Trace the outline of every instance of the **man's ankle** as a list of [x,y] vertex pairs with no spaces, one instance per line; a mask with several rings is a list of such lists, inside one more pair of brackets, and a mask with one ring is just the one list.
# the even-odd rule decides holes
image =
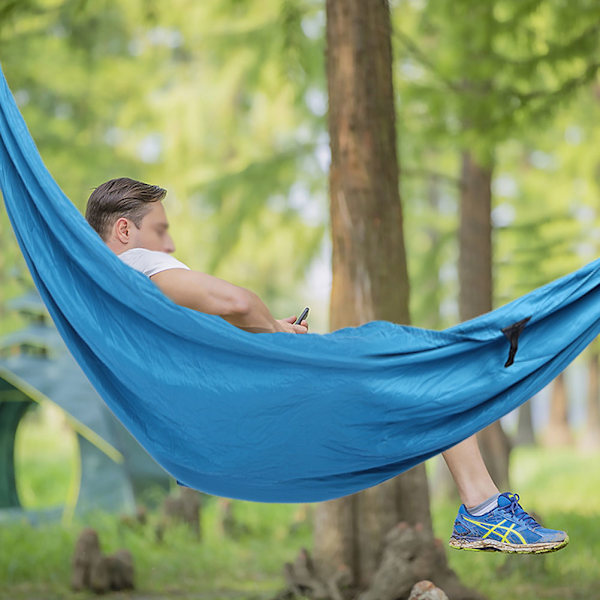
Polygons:
[[500,492],[489,497],[482,502],[474,506],[464,505],[468,512],[473,516],[480,516],[489,512],[498,506],[498,497],[500,496]]

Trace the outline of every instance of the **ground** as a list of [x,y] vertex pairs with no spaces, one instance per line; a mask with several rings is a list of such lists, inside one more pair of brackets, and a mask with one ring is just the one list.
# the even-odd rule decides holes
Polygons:
[[[87,594],[69,592],[70,558],[76,536],[84,525],[92,525],[98,530],[104,552],[111,552],[121,547],[129,548],[135,557],[137,588],[135,593],[110,595],[113,600],[201,599],[205,600],[268,599],[284,586],[280,568],[285,560],[293,560],[300,547],[311,547],[310,525],[301,521],[303,514],[300,505],[277,505],[235,502],[235,516],[247,531],[234,540],[223,535],[219,522],[220,507],[217,499],[206,497],[202,519],[204,540],[197,542],[183,526],[168,530],[162,543],[156,542],[154,526],[158,516],[152,514],[147,526],[124,525],[115,515],[95,514],[84,522],[76,521],[66,525],[58,523],[34,528],[24,523],[1,524],[0,537],[0,599],[15,600],[85,600]],[[567,548],[554,554],[532,557],[508,557],[498,554],[448,550],[449,562],[466,584],[483,592],[491,600],[514,598],[521,600],[587,600],[598,597],[598,557],[600,553],[600,475],[597,455],[582,455],[573,450],[517,449],[512,456],[513,490],[520,493],[524,507],[537,512],[548,526],[568,530],[571,541]],[[435,534],[445,540],[449,537],[457,505],[434,498],[433,510]]]

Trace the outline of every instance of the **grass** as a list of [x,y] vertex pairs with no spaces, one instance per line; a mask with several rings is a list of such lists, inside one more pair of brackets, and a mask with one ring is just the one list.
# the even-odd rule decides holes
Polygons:
[[[227,538],[221,530],[221,504],[218,499],[205,496],[202,515],[203,539],[199,542],[182,526],[168,529],[161,544],[157,542],[154,528],[159,517],[151,512],[147,526],[128,525],[114,515],[94,514],[63,527],[58,522],[34,527],[23,521],[0,525],[0,598],[14,600],[82,600],[95,596],[69,591],[71,555],[77,535],[84,526],[93,526],[99,533],[103,551],[110,552],[125,546],[135,556],[137,591],[133,594],[112,594],[113,599],[173,598],[202,600],[269,598],[284,586],[281,571],[284,562],[293,560],[300,547],[311,547],[311,529],[308,521],[301,520],[303,506],[234,502],[234,514],[248,531],[236,539]],[[513,557],[497,554],[447,550],[449,563],[465,584],[482,592],[491,600],[514,598],[521,600],[569,600],[598,598],[600,578],[600,473],[597,467],[599,456],[584,456],[570,450],[518,449],[512,455],[511,475],[514,489],[519,491],[524,507],[539,514],[549,527],[566,529],[570,533],[571,544],[559,553],[532,557]],[[42,473],[45,468],[51,473],[69,461],[65,448],[53,454],[42,435],[30,436],[21,448],[21,490],[36,491],[37,495],[28,499],[29,506],[39,506],[60,496],[63,492],[52,488],[53,475],[46,479]],[[435,534],[445,540],[450,536],[457,503],[435,499],[432,506]],[[57,480],[57,487],[63,487],[68,478],[63,475]],[[38,449],[46,462],[40,469]],[[54,455],[56,466],[49,457]]]
[[[127,547],[134,556],[139,594],[162,597],[190,598],[265,597],[282,588],[281,569],[284,561],[293,560],[300,546],[309,546],[311,534],[308,526],[300,526],[290,533],[290,527],[298,507],[293,505],[273,505],[238,502],[235,507],[236,517],[247,526],[248,532],[236,540],[223,536],[220,526],[220,507],[217,499],[206,497],[202,515],[203,537],[199,543],[186,528],[181,526],[167,530],[162,544],[156,541],[154,530],[156,516],[145,526],[125,526],[116,516],[103,514],[90,515],[85,524],[99,531],[103,551],[109,553],[121,547]],[[34,528],[25,523],[16,523],[0,529],[0,597],[14,600],[36,598],[52,599],[86,598],[86,594],[74,594],[67,589],[70,578],[70,558],[77,534],[84,524],[80,522],[65,528],[56,523]]]

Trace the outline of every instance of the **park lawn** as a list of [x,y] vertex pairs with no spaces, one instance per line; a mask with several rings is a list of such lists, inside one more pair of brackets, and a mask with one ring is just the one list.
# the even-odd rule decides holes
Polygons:
[[[199,543],[183,526],[168,530],[162,543],[156,541],[154,528],[159,515],[151,514],[147,526],[127,525],[114,515],[97,514],[64,527],[57,523],[33,527],[24,523],[1,524],[0,529],[0,598],[14,600],[82,599],[95,596],[69,591],[70,559],[75,540],[82,527],[92,525],[99,533],[103,551],[111,552],[123,546],[131,550],[135,559],[137,591],[132,594],[112,594],[111,598],[237,599],[270,598],[283,587],[281,568],[284,562],[293,560],[300,548],[311,545],[311,526],[301,520],[301,506],[235,502],[236,519],[248,530],[234,540],[221,533],[218,500],[206,496],[202,515],[203,537]],[[569,450],[517,449],[512,458],[513,488],[519,491],[526,509],[536,511],[549,527],[567,529],[571,539],[570,545],[560,552],[543,556],[509,557],[499,554],[448,550],[448,560],[465,584],[477,589],[493,600],[516,598],[520,600],[569,599],[591,599],[600,597],[600,475],[597,456],[585,456]],[[453,503],[434,501],[432,508],[436,535],[445,540],[449,537],[457,506]]]

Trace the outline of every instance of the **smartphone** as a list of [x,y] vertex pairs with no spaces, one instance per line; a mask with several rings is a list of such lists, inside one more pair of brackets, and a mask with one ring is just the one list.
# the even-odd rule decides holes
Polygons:
[[304,320],[305,320],[309,312],[309,308],[307,306],[303,311],[299,318],[296,320],[294,324],[299,324]]

